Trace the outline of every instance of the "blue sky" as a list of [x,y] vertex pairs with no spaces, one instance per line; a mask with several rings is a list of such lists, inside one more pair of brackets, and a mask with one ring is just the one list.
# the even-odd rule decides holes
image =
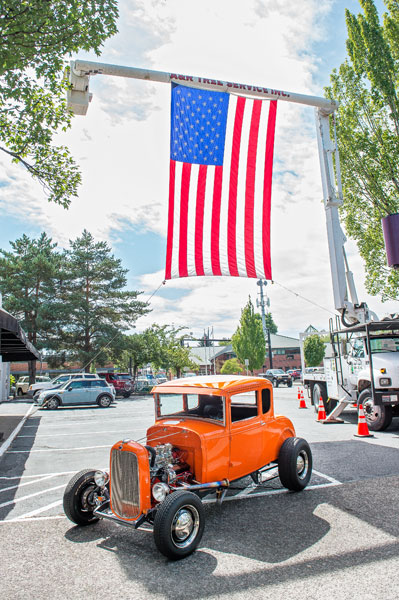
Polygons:
[[[165,259],[168,179],[170,89],[165,85],[96,75],[89,83],[93,98],[86,117],[76,117],[69,132],[59,136],[58,142],[68,145],[81,167],[83,180],[79,196],[68,211],[48,203],[41,187],[30,179],[21,167],[11,164],[6,156],[0,156],[0,248],[9,249],[9,242],[25,233],[32,237],[44,230],[62,247],[86,228],[98,239],[107,240],[128,271],[129,288],[143,290],[143,298],[149,297],[162,283]],[[120,0],[119,33],[106,43],[101,57],[83,53],[76,57],[105,62],[256,84],[299,93],[322,96],[332,68],[338,67],[345,57],[345,7],[356,13],[361,10],[356,0],[216,0]],[[275,284],[267,287],[274,319],[281,333],[295,336],[309,325],[325,328],[334,309],[313,113],[312,109],[279,102],[277,121],[272,206],[272,265]],[[152,299],[153,312],[136,324],[139,331],[153,322],[183,325],[198,335],[206,328],[213,327],[216,337],[231,335],[237,326],[241,310],[250,295],[255,302],[257,288],[255,280],[228,278],[190,278],[166,283]],[[365,293],[363,266],[355,245],[349,241],[347,251],[357,285],[359,298],[366,301],[380,316],[398,309],[392,304],[383,305]]]

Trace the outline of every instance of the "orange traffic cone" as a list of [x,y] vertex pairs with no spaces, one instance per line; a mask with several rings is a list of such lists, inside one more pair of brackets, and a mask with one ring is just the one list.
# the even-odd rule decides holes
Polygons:
[[299,386],[298,388],[298,393],[297,398],[299,403],[301,399],[301,390]]
[[[301,390],[300,393],[300,397],[299,408],[302,409],[307,409],[306,402],[305,402],[303,390]],[[299,392],[298,393],[299,395]]]
[[327,419],[326,414],[326,413],[322,397],[320,395],[319,403],[317,419],[317,422],[322,422]]
[[369,431],[365,417],[364,410],[362,404],[359,404],[358,419],[358,430],[356,434],[353,434],[357,437],[374,437],[374,435],[369,433]]

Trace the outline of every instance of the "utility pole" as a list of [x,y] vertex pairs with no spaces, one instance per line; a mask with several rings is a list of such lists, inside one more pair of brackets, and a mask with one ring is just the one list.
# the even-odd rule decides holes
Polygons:
[[257,298],[257,306],[261,308],[262,325],[265,339],[267,342],[270,368],[273,368],[272,350],[271,345],[270,330],[266,327],[265,312],[265,305],[270,306],[269,298],[264,299],[263,286],[267,286],[267,280],[258,279],[257,284],[260,288],[260,302]]

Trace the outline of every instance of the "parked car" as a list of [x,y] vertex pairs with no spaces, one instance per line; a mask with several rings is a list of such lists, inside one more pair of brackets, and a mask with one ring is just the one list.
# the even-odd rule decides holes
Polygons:
[[97,374],[87,373],[65,373],[67,374],[62,374],[53,379],[48,382],[44,382],[32,384],[29,388],[27,393],[28,397],[34,398],[42,391],[48,389],[53,389],[72,379],[83,378],[92,380],[100,378]]
[[302,378],[301,370],[299,369],[291,369],[286,372],[292,377],[292,378],[294,381]]
[[[29,384],[29,376],[23,376],[18,379],[18,380],[15,385],[15,392],[17,396],[21,396],[27,393],[28,392]],[[36,382],[39,383],[46,382],[50,382],[51,378],[47,376],[43,376],[39,375],[37,376],[36,377]]]
[[108,385],[107,382],[100,378],[93,379],[83,378],[78,379],[71,379],[54,389],[43,390],[39,394],[36,401],[38,405],[46,408],[52,410],[56,409],[60,406],[96,404],[103,408],[110,406],[115,399],[115,393],[114,388]]
[[120,395],[126,398],[130,397],[131,393],[132,393],[134,388],[132,378],[129,373],[118,373],[102,372],[97,374],[102,378],[106,380],[108,384],[113,385],[116,395]]
[[256,377],[211,375],[172,380],[157,386],[153,390],[155,406],[155,424],[147,430],[146,445],[125,438],[112,446],[110,454],[110,471],[103,471],[90,468],[82,470],[73,477],[65,489],[63,504],[66,516],[76,525],[88,525],[102,519],[108,519],[129,526],[134,530],[146,522],[153,528],[155,543],[161,553],[172,559],[180,559],[192,553],[200,542],[204,530],[205,518],[202,497],[213,492],[221,503],[232,482],[250,475],[257,485],[278,476],[283,486],[295,492],[305,488],[311,478],[312,466],[312,455],[307,441],[295,436],[294,426],[288,418],[274,415],[272,384],[267,379]]
[[144,376],[136,377],[134,381],[134,391],[137,393],[149,393],[156,383],[155,381],[151,380]]
[[262,376],[270,380],[275,388],[282,384],[291,387],[293,382],[292,377],[281,369],[268,369]]

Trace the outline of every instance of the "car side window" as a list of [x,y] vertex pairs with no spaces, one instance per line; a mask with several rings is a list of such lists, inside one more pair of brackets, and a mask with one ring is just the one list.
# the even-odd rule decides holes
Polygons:
[[250,392],[239,394],[234,394],[231,398],[231,420],[234,424],[234,422],[252,418],[258,414],[257,403],[257,391],[252,391],[254,392]]
[[80,389],[88,387],[88,382],[86,381],[71,381],[69,386],[69,389]]
[[265,414],[269,412],[271,404],[270,397],[270,391],[268,388],[264,388],[261,392],[262,396],[262,413]]

